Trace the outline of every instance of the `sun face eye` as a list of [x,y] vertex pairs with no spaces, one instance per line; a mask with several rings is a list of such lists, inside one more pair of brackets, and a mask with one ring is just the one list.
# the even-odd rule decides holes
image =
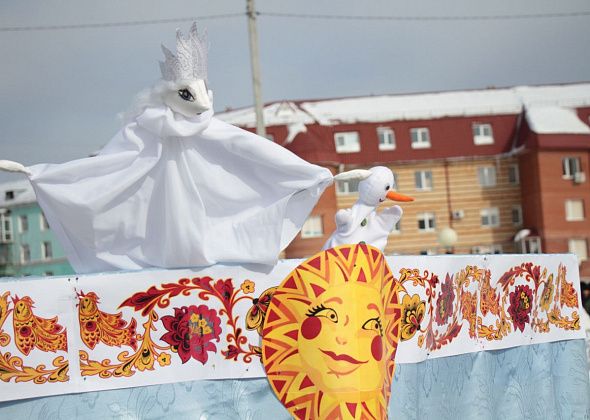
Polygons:
[[323,317],[335,323],[339,322],[338,321],[338,316],[335,310],[331,308],[326,307],[322,304],[319,305],[309,310],[306,314],[309,317]]
[[383,336],[383,331],[381,322],[378,316],[374,318],[369,319],[362,325],[362,329],[372,331],[379,333],[379,335]]
[[386,191],[390,189],[390,185],[387,185],[385,188]]
[[194,102],[195,99],[191,92],[187,89],[180,89],[179,91],[178,89],[178,94],[183,100],[187,101]]

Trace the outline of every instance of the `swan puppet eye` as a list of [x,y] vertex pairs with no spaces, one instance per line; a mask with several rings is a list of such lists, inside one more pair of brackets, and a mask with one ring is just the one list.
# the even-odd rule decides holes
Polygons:
[[193,102],[195,101],[195,99],[192,93],[187,89],[180,89],[179,91],[178,89],[178,94],[183,100]]
[[390,189],[390,185],[387,185],[385,188],[386,191]]

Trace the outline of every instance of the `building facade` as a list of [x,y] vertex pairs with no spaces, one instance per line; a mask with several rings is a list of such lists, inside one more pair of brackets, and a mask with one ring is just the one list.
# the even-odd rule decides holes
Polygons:
[[75,273],[68,262],[60,245],[55,238],[39,206],[37,205],[35,195],[32,188],[27,180],[0,184],[0,277],[9,276],[23,277],[28,276],[42,276],[65,275]]
[[[390,236],[386,252],[404,254],[535,252],[574,252],[580,260],[582,277],[590,277],[590,265],[587,261],[590,220],[586,213],[590,205],[590,184],[585,176],[590,165],[590,83],[403,95],[391,95],[309,101],[282,101],[266,105],[264,112],[269,137],[308,161],[330,168],[335,173],[347,170],[382,165],[390,167],[395,175],[398,191],[416,198],[415,202],[403,204],[404,214],[400,223]],[[335,228],[334,216],[337,209],[349,207],[356,201],[358,184],[345,181],[328,189],[310,216],[300,235],[286,250],[286,257],[304,257],[318,251]],[[219,118],[249,130],[256,126],[253,108],[222,113]],[[437,234],[443,227],[451,227],[459,237],[451,250],[438,243]]]

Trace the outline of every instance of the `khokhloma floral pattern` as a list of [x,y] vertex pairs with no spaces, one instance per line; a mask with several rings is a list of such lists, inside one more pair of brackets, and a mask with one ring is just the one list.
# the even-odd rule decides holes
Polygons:
[[[212,267],[199,270],[165,270],[157,272],[120,273],[0,283],[0,400],[100,389],[161,383],[162,377],[179,375],[185,380],[207,377],[212,379],[262,377],[260,340],[266,315],[276,287],[296,264],[285,260],[270,273],[260,273],[241,268]],[[580,322],[577,263],[570,255],[522,256],[454,257],[433,259],[410,257],[386,257],[393,276],[399,284],[398,300],[401,308],[400,337],[395,363],[409,363],[443,356],[585,337]],[[78,349],[78,359],[72,359],[73,349]]]

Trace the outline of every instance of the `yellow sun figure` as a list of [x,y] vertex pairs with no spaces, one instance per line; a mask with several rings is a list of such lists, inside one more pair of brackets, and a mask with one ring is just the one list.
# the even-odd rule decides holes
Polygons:
[[391,383],[395,366],[394,359],[400,336],[401,305],[398,301],[399,283],[394,279],[382,253],[374,247],[359,244],[341,246],[318,253],[300,265],[288,275],[273,295],[266,317],[263,331],[262,350],[263,361],[271,387],[281,402],[296,419],[386,419]]

